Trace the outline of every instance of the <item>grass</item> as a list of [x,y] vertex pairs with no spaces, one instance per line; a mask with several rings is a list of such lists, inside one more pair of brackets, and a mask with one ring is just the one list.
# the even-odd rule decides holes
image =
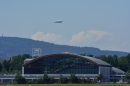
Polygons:
[[130,84],[11,84],[9,85],[5,85],[8,86],[130,86]]

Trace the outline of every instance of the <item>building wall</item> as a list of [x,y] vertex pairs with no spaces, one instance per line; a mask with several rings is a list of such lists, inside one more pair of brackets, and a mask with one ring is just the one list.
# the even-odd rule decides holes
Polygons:
[[109,82],[111,73],[112,72],[111,68],[112,70],[112,67],[109,67],[99,66],[99,74],[103,74],[104,78],[103,79],[104,82]]
[[85,59],[72,56],[62,55],[58,55],[56,56],[49,56],[45,58],[43,58],[39,60],[33,62],[25,66],[24,67],[23,72],[24,70],[24,74],[45,74],[43,73],[52,74],[97,74],[99,73],[99,69],[98,65],[96,65],[93,63]]

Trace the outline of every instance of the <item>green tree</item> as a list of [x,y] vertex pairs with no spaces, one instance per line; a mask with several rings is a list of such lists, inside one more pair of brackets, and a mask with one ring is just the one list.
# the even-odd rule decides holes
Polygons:
[[71,83],[79,83],[79,80],[77,76],[74,75],[76,74],[71,74],[70,78],[69,78]]
[[128,70],[130,65],[128,63],[128,59],[127,61],[126,57],[123,56],[119,58],[118,59],[119,63],[118,61],[118,66],[121,70],[126,71]]
[[93,57],[95,55],[89,54],[86,56]]
[[18,84],[23,84],[27,83],[26,79],[23,77],[18,73],[17,75],[16,73],[15,79]]
[[104,75],[103,77],[103,74],[98,74],[97,79],[99,82],[103,79]]
[[43,79],[41,78],[37,79],[36,79],[35,83],[38,84],[43,84]]
[[114,60],[114,65],[112,66],[117,67],[118,67],[118,58],[116,56]]
[[102,55],[94,57],[97,58],[106,62],[108,62],[108,57],[107,59],[106,55]]
[[50,79],[47,74],[44,74],[43,79],[43,83],[46,84],[50,83]]
[[81,83],[87,83],[87,81],[84,77],[82,80],[81,78]]
[[3,69],[5,69],[4,73],[5,71],[8,72],[9,70],[10,64],[10,60],[3,60],[2,63]]
[[[3,64],[4,70],[5,68],[7,72],[10,73],[14,73],[21,72],[22,68],[23,63],[24,65],[24,61],[27,57],[28,58],[32,57],[28,54],[24,54],[22,55],[18,55],[14,56],[7,61],[4,61]],[[16,64],[17,64],[17,65],[16,66]]]
[[92,80],[89,78],[87,78],[86,81],[86,83],[92,83]]
[[53,77],[51,80],[52,80],[50,83],[50,79],[47,74],[44,74],[44,76],[42,78],[36,79],[36,84],[47,84],[55,82],[54,81]]
[[58,82],[62,84],[68,83],[68,78],[64,77],[60,77],[59,81]]
[[82,56],[86,56],[86,53],[82,53],[84,54],[79,54]]
[[108,63],[112,65],[114,65],[114,60],[113,56],[109,55],[108,58]]
[[127,72],[125,75],[125,77],[127,80],[128,82],[130,78],[130,74]]
[[54,78],[50,78],[50,84],[51,84],[55,83],[55,79]]

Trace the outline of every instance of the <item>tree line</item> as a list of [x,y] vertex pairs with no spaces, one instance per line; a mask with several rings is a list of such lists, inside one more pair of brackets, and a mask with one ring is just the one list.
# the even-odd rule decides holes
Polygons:
[[[15,80],[17,84],[51,84],[55,83],[64,84],[70,83],[75,84],[81,84],[82,83],[86,84],[89,83],[87,84],[92,83],[94,82],[90,79],[89,78],[85,79],[87,78],[83,78],[81,79],[76,76],[74,75],[76,74],[71,74],[69,78],[67,78],[62,76],[61,75],[59,79],[55,79],[51,77],[51,78],[47,76],[49,75],[45,74],[44,74],[42,78],[35,79],[31,80],[27,80],[18,73],[15,77]],[[99,80],[103,79],[101,78],[103,77],[99,78],[97,79]]]
[[130,54],[129,54],[125,56],[118,57],[117,55],[105,55],[95,56],[91,54],[87,55],[85,53],[80,55],[84,56],[88,56],[102,60],[108,63],[114,67],[118,68],[126,72],[130,72]]
[[[33,58],[28,54],[24,54],[22,55],[18,55],[14,56],[11,58],[5,60],[1,60],[0,65],[0,72],[6,74],[12,74],[21,73],[22,67],[23,63],[24,65],[24,60],[27,58]],[[91,57],[100,59],[110,64],[114,67],[118,68],[126,72],[130,72],[130,54],[129,54],[126,56],[119,57],[116,55],[112,55],[114,56],[110,55],[106,56],[107,55],[94,56],[90,54],[91,55],[82,54],[80,55],[89,56]]]
[[119,57],[116,55],[112,55],[114,56],[108,55],[109,56],[102,55],[94,57],[102,60],[110,64],[114,67],[118,68],[126,72],[130,72],[130,54],[129,54],[126,56]]
[[8,59],[1,60],[0,65],[0,72],[4,74],[12,74],[21,73],[22,71],[22,65],[24,64],[24,60],[27,58],[31,58],[32,57],[28,54],[25,54],[21,55],[17,55],[12,57]]

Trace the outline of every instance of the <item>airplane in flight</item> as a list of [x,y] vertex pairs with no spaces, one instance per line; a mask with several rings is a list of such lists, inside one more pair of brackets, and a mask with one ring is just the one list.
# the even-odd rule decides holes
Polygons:
[[53,23],[62,23],[64,21],[60,20],[54,20]]

